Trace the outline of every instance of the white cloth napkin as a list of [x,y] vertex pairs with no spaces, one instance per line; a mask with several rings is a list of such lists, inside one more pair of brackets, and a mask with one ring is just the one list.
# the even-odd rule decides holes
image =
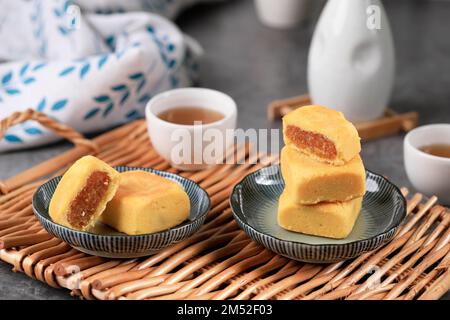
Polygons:
[[[201,48],[194,40],[183,34],[172,22],[157,14],[146,12],[129,12],[110,14],[89,13],[90,10],[103,12],[108,8],[112,12],[134,9],[147,9],[144,4],[160,4],[159,13],[173,17],[180,8],[193,1],[184,2],[182,6],[175,6],[182,1],[155,1],[81,0],[74,2],[66,0],[0,0],[0,120],[14,112],[32,108],[43,112],[83,133],[93,132],[109,128],[143,116],[145,104],[154,94],[173,88],[190,85],[196,76],[197,62],[202,52]],[[9,129],[0,143],[0,151],[16,149],[46,144],[59,138],[35,122],[29,121]]]

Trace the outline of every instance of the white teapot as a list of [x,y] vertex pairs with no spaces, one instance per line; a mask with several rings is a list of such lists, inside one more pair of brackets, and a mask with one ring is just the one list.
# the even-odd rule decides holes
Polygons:
[[308,66],[308,84],[311,97],[313,103],[331,107],[343,112],[350,121],[366,121],[380,117],[383,113],[389,100],[394,80],[395,60],[393,41],[388,20],[380,0],[329,0],[322,12],[316,27],[310,48]]

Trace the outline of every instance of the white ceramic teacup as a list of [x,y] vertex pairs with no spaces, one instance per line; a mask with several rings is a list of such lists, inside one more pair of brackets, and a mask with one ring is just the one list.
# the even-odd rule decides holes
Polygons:
[[255,0],[255,5],[258,16],[261,22],[268,27],[284,29],[286,28],[290,28],[300,23],[307,15],[310,3],[309,0]]
[[[155,150],[175,168],[192,171],[204,169],[215,163],[220,163],[223,159],[225,151],[233,141],[226,136],[236,128],[237,112],[236,102],[229,96],[216,90],[201,88],[180,88],[161,93],[153,97],[146,106],[146,117],[149,137]],[[165,121],[157,117],[160,113],[176,107],[198,107],[212,110],[223,114],[223,118],[215,122],[199,125],[183,125]],[[216,146],[223,147],[213,152],[209,152],[213,135],[215,139],[223,138]]]
[[450,204],[450,158],[439,157],[423,152],[418,148],[433,144],[450,144],[450,124],[432,124],[419,127],[409,132],[404,139],[404,162],[407,175],[413,186],[419,191],[428,196],[435,195],[439,198],[440,202],[444,204]]

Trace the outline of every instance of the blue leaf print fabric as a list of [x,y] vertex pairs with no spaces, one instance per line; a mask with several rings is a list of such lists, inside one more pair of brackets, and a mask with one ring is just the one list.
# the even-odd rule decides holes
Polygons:
[[[196,41],[181,32],[167,17],[173,17],[186,5],[196,1],[164,0],[97,1],[43,0],[17,0],[13,1],[0,1],[0,62],[0,120],[15,112],[32,108],[72,127],[82,133],[95,133],[143,117],[145,105],[153,95],[172,88],[190,86],[197,79],[197,65],[203,51]],[[9,129],[0,143],[0,152],[47,144],[60,138],[33,120]],[[121,13],[112,15],[104,13]]]

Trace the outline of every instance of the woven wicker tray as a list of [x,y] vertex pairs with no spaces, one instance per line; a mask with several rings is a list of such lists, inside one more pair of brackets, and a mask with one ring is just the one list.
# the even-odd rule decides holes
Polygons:
[[[436,196],[426,199],[420,194],[408,195],[408,190],[402,187],[402,191],[408,198],[408,218],[392,241],[377,250],[348,261],[324,265],[305,264],[274,254],[249,239],[232,218],[228,200],[233,185],[248,173],[262,167],[262,163],[238,165],[223,165],[195,173],[178,172],[154,152],[147,137],[145,121],[136,121],[88,141],[74,131],[47,118],[42,114],[29,110],[23,113],[14,114],[0,123],[0,136],[12,125],[31,119],[38,121],[74,143],[73,149],[0,183],[2,194],[0,198],[0,259],[13,265],[13,270],[22,272],[53,287],[70,288],[72,294],[91,299],[345,299],[439,299],[450,287],[450,211],[444,207],[436,204]],[[130,260],[115,260],[86,255],[51,236],[40,226],[32,212],[31,199],[34,189],[51,176],[60,174],[81,155],[92,153],[112,165],[144,166],[179,173],[199,183],[211,195],[212,207],[205,224],[199,232],[190,238],[150,257]]]

